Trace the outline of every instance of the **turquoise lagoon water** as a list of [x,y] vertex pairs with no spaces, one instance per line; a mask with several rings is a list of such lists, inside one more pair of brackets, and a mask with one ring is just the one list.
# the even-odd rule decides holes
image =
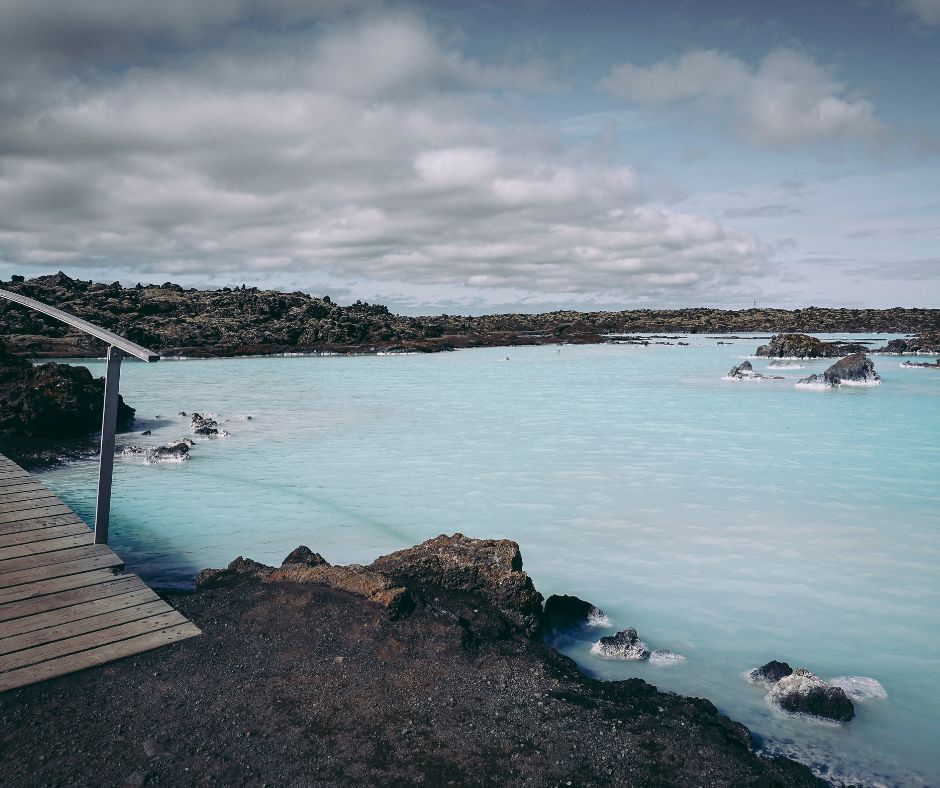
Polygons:
[[[274,564],[303,542],[335,563],[362,562],[444,532],[519,541],[527,570],[543,594],[575,593],[607,611],[613,630],[633,625],[652,648],[669,648],[687,660],[672,666],[602,660],[591,655],[589,638],[563,646],[588,672],[603,678],[643,677],[661,688],[706,697],[761,736],[766,749],[795,755],[831,777],[881,785],[940,785],[940,372],[900,368],[898,357],[873,357],[885,383],[879,387],[822,392],[794,389],[796,378],[825,368],[827,361],[802,362],[804,369],[780,371],[785,381],[728,382],[721,377],[760,343],[752,338],[718,346],[715,339],[690,337],[691,346],[574,346],[488,349],[431,355],[271,358],[125,363],[121,389],[153,436],[123,435],[123,442],[160,443],[189,434],[180,410],[218,413],[231,437],[199,440],[186,464],[145,465],[136,457],[116,460],[111,543],[132,569],[157,586],[188,586],[199,568],[224,566],[238,554]],[[766,704],[763,690],[743,680],[744,671],[773,658],[808,667],[823,678],[850,675],[874,677],[889,696],[856,704],[857,718],[845,727],[780,715]],[[44,480],[86,519],[92,519],[96,464],[90,460],[45,473]],[[88,367],[102,375],[102,361]]]

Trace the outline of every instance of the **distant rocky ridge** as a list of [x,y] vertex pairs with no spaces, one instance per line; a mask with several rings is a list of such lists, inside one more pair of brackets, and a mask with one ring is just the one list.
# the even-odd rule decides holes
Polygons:
[[[561,311],[539,314],[511,314],[470,317],[449,315],[411,317],[392,314],[386,307],[358,302],[347,307],[300,292],[289,293],[246,287],[208,291],[188,290],[172,283],[124,288],[119,283],[105,284],[74,279],[61,273],[25,280],[17,275],[0,287],[46,302],[118,333],[168,356],[225,356],[309,352],[429,352],[472,347],[605,342],[610,334],[650,333],[817,332],[940,333],[940,309],[832,309],[811,307],[800,311],[758,308],[736,311],[705,308],[587,312]],[[16,353],[33,356],[84,357],[102,355],[102,344],[45,316],[3,301],[0,305],[0,335]]]

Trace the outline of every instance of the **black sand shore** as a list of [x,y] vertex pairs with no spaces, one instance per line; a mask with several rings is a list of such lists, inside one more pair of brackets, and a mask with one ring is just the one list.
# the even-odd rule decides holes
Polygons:
[[820,784],[807,768],[787,759],[757,757],[747,728],[718,714],[711,702],[660,692],[641,680],[601,682],[583,676],[572,662],[544,644],[535,628],[542,600],[523,571],[514,543],[441,538],[377,561],[370,567],[331,567],[309,558],[276,571],[240,561],[232,572],[203,576],[203,590],[167,598],[204,631],[203,636],[116,663],[1,695],[0,772],[4,785],[341,785],[364,784],[484,785],[692,785],[807,786]]

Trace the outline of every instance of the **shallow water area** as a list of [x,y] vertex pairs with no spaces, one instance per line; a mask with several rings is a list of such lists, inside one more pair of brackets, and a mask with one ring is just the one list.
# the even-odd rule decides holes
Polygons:
[[[429,355],[252,358],[124,363],[121,392],[138,411],[137,429],[118,442],[146,447],[194,436],[187,462],[147,464],[139,457],[116,457],[110,544],[134,570],[155,585],[187,587],[200,567],[227,565],[237,554],[274,564],[302,542],[335,563],[362,562],[442,533],[515,539],[539,591],[580,595],[604,610],[611,622],[561,647],[588,671],[607,680],[639,675],[662,688],[706,697],[761,736],[767,750],[791,753],[828,776],[882,785],[940,784],[935,732],[940,728],[940,464],[940,371],[900,368],[906,357],[872,356],[883,385],[810,392],[794,387],[799,379],[825,370],[835,359],[801,360],[798,368],[769,369],[771,360],[750,357],[761,340],[720,340],[690,336],[688,345],[617,345],[498,348]],[[765,688],[745,681],[746,671],[773,658],[808,668],[821,677],[873,678],[888,695],[856,702],[856,719],[844,726],[784,715],[767,705]],[[663,664],[602,659],[589,653],[596,638],[632,626],[651,649],[667,649],[686,658]],[[97,464],[89,460],[45,473],[44,481],[85,518],[92,519]],[[178,411],[212,413],[231,435],[226,439],[196,437]],[[746,356],[759,374],[784,376],[752,386],[721,379]],[[100,376],[104,362],[82,362]]]

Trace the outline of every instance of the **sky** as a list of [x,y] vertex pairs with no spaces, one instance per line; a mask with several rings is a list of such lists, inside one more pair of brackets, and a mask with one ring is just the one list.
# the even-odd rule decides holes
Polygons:
[[683,307],[940,306],[940,0],[792,0],[786,3],[691,0],[561,0],[385,2],[378,0],[0,0],[0,276],[65,272],[74,277],[127,284],[172,281],[194,287],[259,286],[329,295],[341,304],[361,299],[411,314]]

